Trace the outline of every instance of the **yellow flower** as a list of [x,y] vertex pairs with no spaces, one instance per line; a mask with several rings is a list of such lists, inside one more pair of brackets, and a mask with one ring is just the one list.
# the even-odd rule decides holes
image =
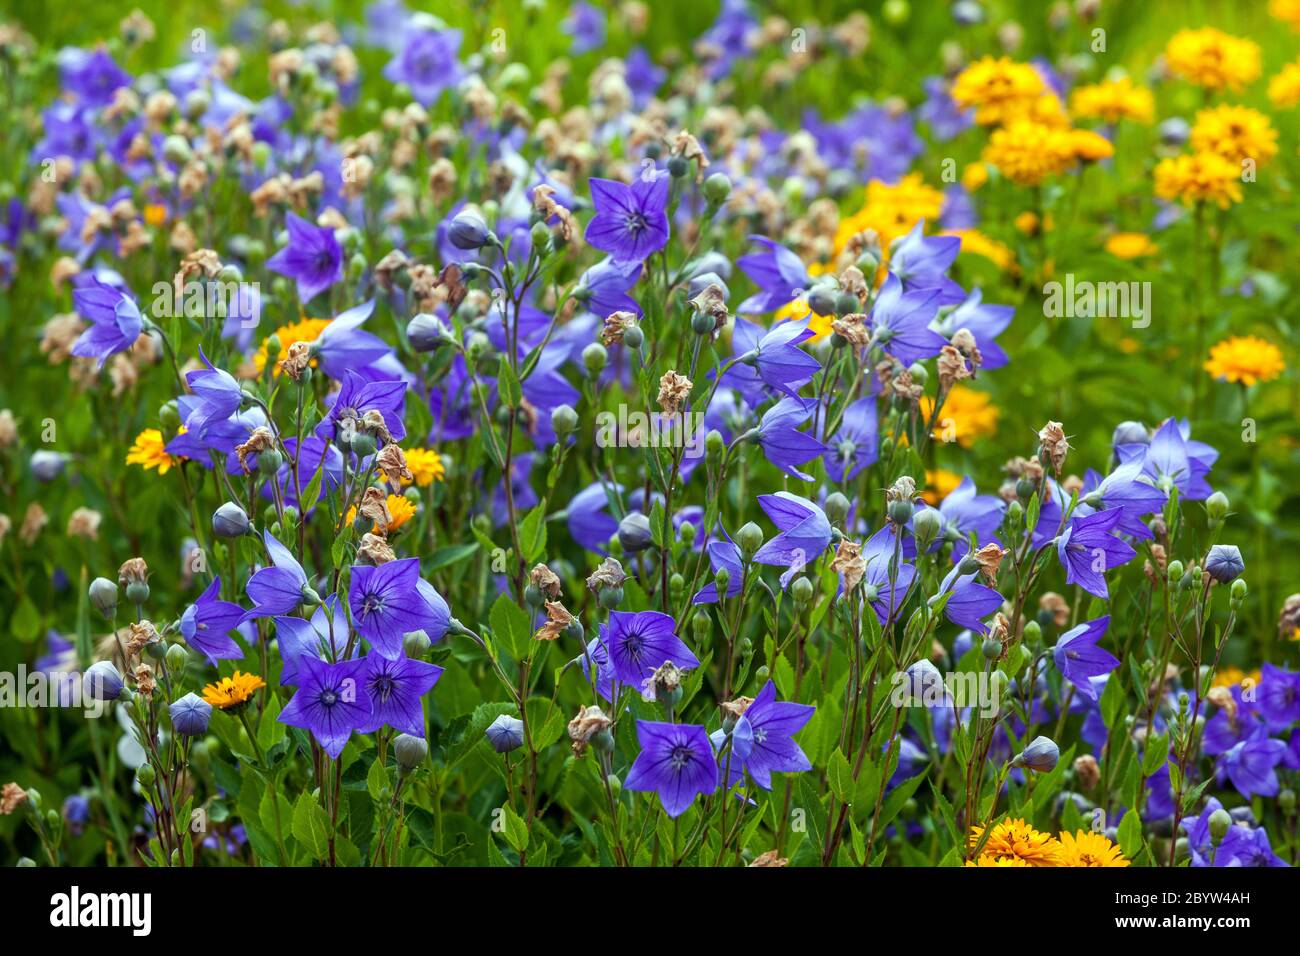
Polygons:
[[[978,438],[995,434],[1000,411],[987,394],[957,383],[951,389],[941,409],[933,434],[935,439],[942,441],[955,441],[963,447],[970,448]],[[933,409],[933,399],[925,395],[919,402],[920,411],[927,421]]]
[[1284,65],[1277,75],[1270,79],[1267,92],[1270,100],[1275,107],[1280,108],[1293,107],[1300,103],[1300,60]]
[[[331,319],[311,318],[303,317],[300,321],[279,327],[272,334],[278,338],[280,343],[279,356],[284,357],[290,345],[299,342],[314,342],[329,324]],[[254,357],[254,364],[259,375],[263,373],[267,359],[267,339],[264,339]],[[277,367],[274,374],[280,374]],[[315,360],[310,364],[315,367]]]
[[202,696],[207,703],[221,710],[237,708],[247,703],[255,691],[266,686],[261,677],[236,670],[233,675],[207,685],[203,689]]
[[1215,91],[1226,89],[1239,90],[1260,76],[1260,47],[1252,41],[1231,36],[1213,28],[1182,29],[1170,39],[1163,53],[1170,72],[1196,85]]
[[898,183],[892,185],[874,179],[867,184],[864,206],[858,212],[841,220],[836,233],[834,248],[836,257],[854,235],[870,229],[877,234],[881,246],[886,252],[894,239],[906,234],[919,221],[933,222],[939,218],[946,198],[941,191],[925,184],[919,173],[911,173],[901,178]]
[[1121,232],[1111,235],[1105,242],[1105,251],[1121,259],[1129,260],[1152,255],[1158,253],[1158,248],[1146,234],[1134,232]]
[[1072,131],[1058,129],[1031,120],[1021,119],[1013,122],[1008,126],[994,131],[981,157],[997,168],[1006,177],[1021,186],[1036,186],[1046,178],[1063,172],[1074,164],[1076,156]]
[[[186,459],[182,456],[173,456],[165,450],[166,443],[159,429],[145,429],[135,439],[125,459],[126,465],[137,464],[148,470],[156,469],[160,475],[165,475],[170,469]],[[182,426],[177,434],[184,434],[186,429]]]
[[[983,856],[1016,858],[1030,866],[1039,867],[1055,867],[1061,865],[1062,845],[1049,834],[1037,831],[1020,818],[1005,819],[993,827],[981,852]],[[970,841],[972,847],[977,845],[984,832],[984,828],[972,825]]]
[[[416,505],[404,496],[389,494],[386,499],[386,504],[390,515],[389,532],[396,530],[409,521],[416,514]],[[350,524],[357,518],[357,509],[354,504],[346,514],[345,524]]]
[[1076,130],[1070,130],[1069,139],[1070,145],[1075,158],[1082,162],[1095,162],[1110,158],[1114,155],[1114,148],[1109,140],[1097,133],[1087,130]]
[[922,497],[927,503],[936,506],[961,483],[962,476],[953,472],[943,469],[929,470],[925,471],[927,488],[922,493]]
[[1017,857],[1002,856],[997,857],[986,854],[982,854],[977,861],[966,861],[965,867],[1017,867],[1026,868],[1031,866],[1026,861]]
[[167,216],[167,209],[165,205],[154,203],[145,205],[143,212],[143,218],[146,224],[152,227],[157,227],[166,222]]
[[1271,342],[1257,336],[1233,336],[1214,345],[1204,367],[1214,378],[1251,386],[1277,378],[1286,368],[1280,349]]
[[978,162],[968,164],[962,172],[961,181],[963,188],[968,192],[974,192],[983,186],[989,179],[988,167],[983,163]]
[[1024,110],[1044,93],[1045,86],[1041,77],[1035,68],[1028,64],[1014,62],[1006,57],[995,58],[986,56],[966,67],[954,80],[951,95],[958,105],[964,109],[975,108],[976,122],[982,125],[998,125],[1015,116],[1022,115]]
[[407,465],[413,475],[415,484],[421,487],[426,487],[435,481],[441,482],[445,476],[445,469],[441,458],[437,451],[430,449],[417,448],[406,450],[405,454]]
[[1213,152],[1238,165],[1245,159],[1253,159],[1257,165],[1262,165],[1276,155],[1278,134],[1264,114],[1251,108],[1224,104],[1215,108],[1198,111],[1190,136],[1190,144],[1194,150]]
[[1104,834],[1082,830],[1078,830],[1074,835],[1063,831],[1059,838],[1061,846],[1060,866],[1069,867],[1128,867],[1131,861],[1124,857],[1119,847],[1115,846]]
[[1210,152],[1199,152],[1162,159],[1155,169],[1155,192],[1159,197],[1169,200],[1176,199],[1188,205],[1200,202],[1212,202],[1225,209],[1234,203],[1243,201],[1239,167],[1216,153]]
[[1300,32],[1300,0],[1269,0],[1268,11],[1271,16],[1287,24],[1294,30]]
[[960,252],[979,255],[993,262],[1001,271],[1013,271],[1016,265],[1015,254],[1009,247],[975,229],[946,230],[940,235],[958,237],[961,241]]
[[1130,78],[1125,76],[1116,79],[1078,87],[1072,93],[1070,99],[1070,112],[1076,118],[1099,119],[1107,123],[1115,123],[1123,119],[1130,119],[1144,123],[1150,123],[1154,115],[1154,99],[1149,89],[1136,86]]

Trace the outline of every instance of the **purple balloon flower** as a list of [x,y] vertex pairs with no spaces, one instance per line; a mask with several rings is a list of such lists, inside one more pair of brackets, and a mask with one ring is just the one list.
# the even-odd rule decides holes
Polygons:
[[766,247],[767,252],[750,254],[737,259],[737,266],[759,287],[759,291],[743,301],[736,311],[746,314],[759,314],[775,312],[797,299],[807,291],[812,282],[802,261],[793,251],[765,236],[751,235],[748,240]]
[[905,366],[938,355],[947,343],[946,339],[929,327],[943,299],[939,289],[919,289],[915,291],[905,291],[902,281],[891,273],[885,281],[871,309],[872,334],[884,352],[893,356]]
[[585,237],[588,244],[620,261],[639,262],[666,245],[669,237],[669,225],[666,213],[669,191],[669,177],[665,172],[646,172],[630,186],[616,181],[594,178],[590,179],[590,188],[597,213],[586,226]]
[[1279,783],[1276,771],[1277,766],[1286,756],[1287,746],[1284,742],[1270,738],[1265,727],[1259,726],[1250,737],[1242,741],[1220,756],[1216,764],[1216,775],[1221,779],[1226,776],[1242,796],[1248,799],[1257,794],[1270,797],[1278,795]]
[[828,452],[827,447],[807,432],[800,431],[798,427],[807,421],[815,405],[814,401],[793,397],[785,397],[763,415],[754,436],[769,461],[784,473],[804,481],[813,481],[813,476],[801,471],[795,466],[812,460]]
[[180,629],[187,644],[205,656],[209,663],[214,665],[219,660],[241,660],[244,655],[239,646],[229,635],[243,621],[244,609],[239,605],[219,599],[221,582],[219,577],[215,577],[196,602],[187,607],[181,618]]
[[891,522],[881,527],[863,546],[861,554],[865,564],[862,586],[880,622],[883,626],[905,601],[916,575],[916,567],[902,562],[903,548],[898,549],[898,567],[892,568],[895,556],[895,527]]
[[[369,366],[373,366],[392,353],[391,349],[381,338],[359,327],[373,314],[375,300],[371,299],[341,313],[326,326],[313,345],[313,352],[323,373],[342,382],[348,371],[361,372]],[[372,377],[362,374],[363,379]]]
[[230,374],[213,366],[200,348],[200,356],[205,368],[187,373],[186,380],[187,384],[198,400],[192,407],[184,422],[187,431],[203,435],[212,424],[226,422],[239,408],[243,399],[241,386]]
[[386,563],[377,567],[358,565],[352,566],[348,597],[354,625],[359,633],[370,641],[377,653],[391,659],[402,654],[404,634],[422,629],[429,616],[429,606],[419,587],[419,558],[407,558]]
[[310,731],[320,745],[331,758],[337,759],[353,731],[370,723],[373,703],[364,685],[370,666],[368,659],[356,659],[330,664],[308,655],[301,659],[299,685],[294,695],[278,717],[279,722]]
[[878,422],[877,403],[875,397],[867,396],[849,404],[844,411],[840,426],[823,456],[828,476],[834,481],[841,484],[853,481],[863,469],[876,461],[878,456]]
[[780,531],[777,536],[765,542],[752,558],[756,563],[788,568],[780,577],[783,589],[795,574],[800,573],[807,564],[818,557],[829,546],[832,535],[831,525],[820,507],[805,498],[784,491],[769,495],[758,496],[758,503]]
[[1074,685],[1079,696],[1094,701],[1098,699],[1098,690],[1091,678],[1107,674],[1119,666],[1119,660],[1097,644],[1108,628],[1110,617],[1106,615],[1074,627],[1059,637],[1052,651],[1054,664],[1064,679]]
[[918,221],[909,233],[894,246],[889,257],[889,272],[902,280],[905,292],[928,290],[937,294],[934,304],[938,306],[958,304],[966,298],[965,293],[956,282],[948,278],[946,274],[960,250],[961,238],[949,236],[924,236],[924,221]]
[[[352,632],[338,596],[330,595],[314,611],[309,621],[299,617],[278,616],[275,620],[278,648],[283,662],[280,678],[282,684],[292,686],[297,683],[302,658],[308,656],[321,660],[336,660],[343,657]],[[355,647],[352,656],[357,656]]]
[[1271,729],[1284,730],[1300,719],[1300,671],[1293,672],[1281,669],[1269,663],[1264,663],[1262,667],[1259,703],[1259,709]]
[[991,615],[1002,606],[1003,598],[999,592],[976,581],[976,573],[960,575],[958,567],[954,567],[947,576],[939,594],[951,591],[951,595],[944,606],[944,614],[951,621],[959,626],[985,635],[989,629],[982,621]]
[[[732,732],[732,751],[727,785],[735,785],[746,772],[761,789],[772,790],[772,772],[787,773],[809,771],[812,765],[793,737],[813,716],[816,707],[797,703],[777,701],[775,684],[769,680],[737,721]],[[722,762],[726,764],[729,758],[723,757]]]
[[765,333],[754,348],[741,357],[741,361],[751,363],[764,384],[789,396],[797,397],[797,390],[809,381],[822,368],[818,361],[798,347],[803,342],[813,337],[813,333],[805,320],[780,322]]
[[988,305],[982,303],[982,291],[976,287],[969,294],[966,299],[945,315],[937,317],[931,324],[931,328],[949,341],[957,331],[964,328],[974,337],[982,358],[981,370],[993,370],[1004,367],[1010,361],[1004,350],[996,343],[996,336],[1005,330],[1013,318],[1014,308],[1010,306]]
[[1131,560],[1136,554],[1133,548],[1111,532],[1123,516],[1122,509],[1116,508],[1081,517],[1072,518],[1063,533],[1057,540],[1057,555],[1066,572],[1066,584],[1077,584],[1091,594],[1105,599],[1109,596],[1104,572]]
[[612,611],[608,625],[601,628],[600,639],[605,646],[614,679],[637,688],[668,660],[682,669],[693,669],[699,667],[699,661],[675,633],[675,622],[671,616],[657,611],[628,612]]
[[637,721],[637,736],[641,748],[623,784],[626,790],[658,793],[664,810],[672,819],[680,816],[699,794],[709,794],[717,790],[719,773],[712,747],[705,729],[701,726],[658,722]]
[[245,590],[254,603],[254,607],[245,613],[240,623],[259,618],[291,614],[304,600],[304,591],[308,586],[307,577],[302,567],[289,550],[267,531],[263,531],[263,540],[272,564],[256,571],[247,582]]
[[102,281],[92,274],[73,291],[74,307],[81,316],[91,322],[91,327],[81,334],[70,349],[74,356],[97,358],[100,369],[109,356],[133,347],[143,328],[143,316],[132,297],[115,286]]
[[383,70],[384,77],[394,83],[402,83],[408,86],[415,100],[425,107],[432,105],[444,90],[459,83],[464,75],[457,57],[463,36],[460,30],[449,29],[445,30],[423,30],[408,34],[401,52]]
[[265,263],[270,270],[295,281],[300,302],[304,304],[343,278],[342,250],[332,228],[315,226],[293,213],[288,213],[286,219],[290,241]]
[[420,737],[425,737],[424,714],[421,699],[436,683],[443,672],[442,667],[401,655],[391,659],[373,653],[365,658],[368,666],[362,683],[372,702],[373,710],[369,719],[356,729],[362,733],[371,733],[386,725],[404,733]]
[[[706,546],[711,568],[716,576],[718,571],[725,569],[729,575],[727,584],[726,597],[733,597],[739,593],[742,587],[743,569],[741,555],[739,549],[723,528],[723,539],[710,541]],[[712,581],[700,589],[692,599],[692,604],[706,604],[717,603],[719,599],[716,581]]]

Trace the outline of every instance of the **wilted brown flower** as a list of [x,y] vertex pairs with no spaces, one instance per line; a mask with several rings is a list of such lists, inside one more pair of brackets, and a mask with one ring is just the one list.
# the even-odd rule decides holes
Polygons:
[[607,556],[600,565],[586,580],[587,587],[593,591],[598,591],[604,588],[614,588],[621,587],[626,577],[621,565],[617,559],[611,556]]
[[70,515],[67,527],[67,532],[69,536],[82,538],[91,541],[97,540],[102,517],[100,513],[92,509],[84,507],[79,507]]
[[726,325],[729,317],[729,311],[726,304],[724,290],[716,283],[711,282],[694,298],[690,300],[690,305],[699,313],[710,317],[714,321],[713,332],[716,333]]
[[359,516],[370,519],[379,533],[386,535],[393,520],[387,506],[387,496],[381,488],[372,486],[365,489],[357,510]]
[[251,456],[262,452],[274,446],[274,436],[266,426],[259,426],[252,431],[246,441],[236,446],[236,454],[242,470],[246,474],[252,473],[246,460]]
[[840,336],[855,348],[862,348],[867,346],[871,339],[871,333],[868,315],[862,313],[850,313],[843,316],[833,319],[831,323],[832,331]]
[[980,571],[991,585],[996,585],[997,577],[1001,562],[1009,552],[995,543],[990,543],[973,552],[972,556],[979,565]]
[[1051,461],[1055,474],[1059,476],[1070,446],[1064,433],[1061,423],[1050,421],[1039,431],[1038,436],[1043,452]]
[[601,342],[608,347],[622,342],[626,331],[636,325],[636,317],[633,313],[625,311],[617,311],[607,316],[604,322],[601,335]]
[[580,758],[584,755],[588,745],[593,737],[609,728],[613,723],[598,706],[593,705],[580,709],[577,714],[566,726],[574,755]]
[[752,868],[775,868],[786,867],[788,864],[788,859],[780,856],[778,850],[775,849],[763,852],[747,865]]
[[657,400],[661,409],[670,415],[678,413],[694,385],[690,380],[671,369],[660,378],[660,387]]
[[146,697],[152,697],[156,687],[152,669],[148,664],[141,662],[136,667],[134,673],[137,689]]
[[832,562],[832,568],[844,577],[844,593],[851,593],[857,586],[865,574],[865,562],[861,555],[861,545],[847,537],[843,537],[840,542]]
[[530,573],[530,582],[546,599],[555,600],[560,596],[562,589],[562,581],[546,564],[540,563],[533,567]]
[[1062,595],[1058,593],[1049,591],[1042,594],[1039,600],[1039,608],[1051,615],[1055,626],[1059,628],[1063,627],[1069,622],[1071,608]]
[[399,489],[404,482],[413,481],[414,477],[407,463],[403,450],[396,443],[389,443],[382,448],[376,458],[376,466],[389,482],[393,489]]
[[1089,754],[1085,754],[1075,759],[1073,766],[1077,783],[1082,791],[1091,791],[1100,782],[1100,770],[1095,757]]
[[544,606],[547,613],[547,620],[534,636],[536,639],[549,641],[557,639],[568,626],[574,622],[575,618],[559,601],[547,601]]
[[0,815],[10,815],[28,800],[28,796],[25,790],[15,782],[8,782],[0,792]]
[[384,536],[368,532],[362,536],[358,549],[358,561],[362,564],[373,566],[378,566],[396,560],[396,555]]

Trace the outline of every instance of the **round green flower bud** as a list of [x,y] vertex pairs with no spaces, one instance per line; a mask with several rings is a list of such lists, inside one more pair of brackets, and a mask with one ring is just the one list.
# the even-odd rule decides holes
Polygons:
[[404,733],[395,738],[393,745],[394,757],[400,769],[408,772],[421,764],[428,755],[428,744],[424,738]]
[[579,420],[576,411],[570,406],[566,404],[561,404],[552,411],[551,418],[552,427],[558,436],[563,437],[569,435],[576,429]]
[[1224,493],[1216,490],[1205,502],[1206,512],[1211,522],[1222,522],[1229,512],[1230,501]]
[[850,507],[850,502],[845,495],[837,491],[827,496],[824,505],[824,512],[828,520],[833,526],[842,527],[847,517]]
[[1211,814],[1208,821],[1208,825],[1213,845],[1218,846],[1223,840],[1232,825],[1232,817],[1227,811],[1220,807]]
[[929,369],[919,362],[916,362],[909,366],[908,371],[912,379],[914,384],[922,386],[927,384],[929,376]]
[[169,433],[173,433],[177,431],[182,423],[178,411],[177,404],[174,400],[170,400],[163,404],[159,410],[159,419],[165,431]]
[[1178,560],[1170,561],[1167,567],[1167,579],[1170,584],[1175,583],[1181,580],[1184,575],[1184,566],[1182,562]]
[[151,764],[145,763],[139,767],[136,773],[136,778],[142,787],[148,788],[152,786],[156,780],[156,772]]
[[732,182],[724,173],[714,173],[707,177],[703,185],[703,191],[707,201],[715,206],[719,206],[727,200],[732,190]]
[[644,334],[641,328],[635,324],[625,329],[623,333],[623,344],[629,349],[636,351],[640,349],[644,341]]
[[1001,656],[1003,648],[1002,643],[995,638],[989,637],[982,642],[981,649],[984,657],[989,660],[995,660]]
[[1232,601],[1239,603],[1244,600],[1248,592],[1248,585],[1244,578],[1237,578],[1232,583],[1230,587],[1230,596]]
[[404,651],[409,658],[416,659],[422,659],[431,646],[431,641],[428,635],[423,629],[405,633],[403,640]]
[[688,547],[692,545],[696,537],[696,529],[694,524],[689,521],[683,521],[678,530],[678,536],[680,541]]
[[706,449],[706,453],[713,458],[718,458],[725,452],[725,440],[719,431],[715,429],[711,429],[706,435],[705,443]]
[[764,536],[761,528],[753,522],[748,522],[740,528],[736,534],[736,541],[740,549],[742,557],[746,560],[750,560],[763,544]]
[[106,619],[110,619],[115,615],[118,602],[118,588],[115,583],[105,577],[98,577],[91,582],[89,589],[89,598],[91,603]]
[[599,343],[591,343],[582,351],[582,362],[589,375],[594,378],[600,374],[606,366],[608,354],[604,346]]
[[811,581],[807,577],[800,575],[791,585],[791,595],[797,606],[804,607],[810,602],[813,596],[814,589]]
[[177,673],[183,671],[188,661],[188,651],[182,644],[173,644],[166,648],[165,659],[167,667],[170,672]]

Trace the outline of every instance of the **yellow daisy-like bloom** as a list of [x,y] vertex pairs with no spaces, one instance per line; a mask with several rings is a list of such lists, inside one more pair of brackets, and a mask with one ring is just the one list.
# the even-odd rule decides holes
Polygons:
[[[398,529],[409,521],[416,514],[416,505],[404,496],[389,494],[386,499],[387,507],[391,518],[389,526],[390,532]],[[357,509],[355,505],[346,513],[345,524],[350,524],[357,518]]]
[[1285,65],[1269,82],[1267,92],[1270,102],[1277,108],[1288,108],[1300,104],[1300,60]]
[[974,192],[986,184],[989,178],[989,171],[987,165],[979,162],[969,164],[962,170],[961,183],[966,192]]
[[894,239],[904,235],[919,221],[934,222],[941,214],[945,200],[943,192],[926,184],[919,173],[910,173],[891,185],[875,179],[868,183],[863,207],[855,214],[842,218],[838,226],[834,246],[835,256],[839,255],[852,237],[867,230],[875,231],[886,256],[890,244]]
[[1122,853],[1119,847],[1115,845],[1103,834],[1078,829],[1074,835],[1064,831],[1060,833],[1059,841],[1061,846],[1060,867],[1128,867],[1130,862]]
[[1054,93],[1049,91],[1040,96],[1025,102],[1016,107],[1009,107],[1003,121],[1004,126],[1019,120],[1025,120],[1049,127],[1061,129],[1069,127],[1070,121],[1064,104]]
[[1110,158],[1114,155],[1114,148],[1112,143],[1102,135],[1088,130],[1077,130],[1070,130],[1069,141],[1075,158],[1084,163],[1095,162]]
[[1158,252],[1158,248],[1146,234],[1135,232],[1119,232],[1108,237],[1104,247],[1106,252],[1119,258],[1129,260],[1153,255]]
[[1021,186],[1033,186],[1041,184],[1045,179],[1063,172],[1074,164],[1076,157],[1072,133],[1029,120],[1018,120],[1005,127],[994,131],[981,157],[997,168],[1004,176]]
[[1213,152],[1238,165],[1243,159],[1252,159],[1261,166],[1277,154],[1277,134],[1265,114],[1247,107],[1226,104],[1198,112],[1190,136],[1191,147],[1196,151]]
[[1300,0],[1269,0],[1268,11],[1271,16],[1287,24],[1294,30],[1300,32]]
[[931,505],[936,506],[961,483],[962,475],[943,469],[930,470],[925,471],[927,487],[921,493],[922,498]]
[[1233,336],[1214,345],[1204,367],[1214,378],[1250,386],[1277,378],[1286,368],[1280,349],[1271,342],[1257,336]]
[[975,861],[966,861],[965,867],[997,867],[1001,868],[1012,867],[1028,868],[1032,865],[1020,858],[1004,856],[999,857],[983,854]]
[[[279,327],[272,334],[279,338],[281,358],[285,355],[289,347],[296,342],[314,342],[329,324],[331,319],[311,318],[304,317],[300,321]],[[259,375],[263,373],[267,360],[267,344],[268,339],[264,339],[254,357],[254,364]],[[275,368],[274,374],[279,375],[279,369]],[[316,363],[313,359],[311,364],[314,368]]]
[[[135,439],[127,454],[125,461],[126,465],[137,464],[148,470],[156,469],[159,475],[164,475],[173,467],[185,460],[183,456],[173,456],[165,450],[166,441],[159,429],[145,429]],[[185,430],[183,425],[177,434],[183,434]]]
[[420,487],[427,487],[435,481],[442,481],[445,476],[445,469],[441,458],[437,451],[430,449],[417,448],[405,450],[405,456],[407,465],[413,475],[414,483]]
[[1257,686],[1262,678],[1262,672],[1258,668],[1248,672],[1234,666],[1220,667],[1216,672],[1211,686],[1225,688],[1242,687],[1248,683]]
[[[987,394],[957,383],[951,389],[940,411],[939,419],[935,424],[933,436],[938,441],[953,441],[968,449],[981,437],[990,436],[996,432],[1000,411]],[[933,400],[928,395],[920,399],[919,409],[927,422],[933,410]]]
[[[1016,858],[1033,867],[1056,867],[1061,865],[1062,844],[1049,834],[1038,831],[1018,817],[1002,821],[993,827],[981,852],[983,856]],[[984,828],[972,825],[970,840],[972,848],[977,845],[984,832]]]
[[1155,192],[1159,197],[1169,200],[1178,200],[1189,206],[1199,202],[1211,202],[1223,209],[1242,201],[1240,170],[1237,165],[1212,152],[1200,152],[1162,159],[1155,169]]
[[1214,28],[1182,29],[1170,39],[1163,53],[1170,72],[1196,85],[1215,91],[1226,89],[1239,90],[1260,76],[1260,47],[1251,40],[1234,37]]
[[204,687],[202,693],[203,699],[211,705],[219,709],[226,710],[240,707],[248,702],[255,691],[266,686],[262,678],[254,674],[244,673],[236,670],[233,675],[221,679]]
[[1039,73],[1030,64],[1018,63],[1006,57],[995,58],[987,56],[966,67],[954,80],[951,93],[953,99],[963,109],[974,108],[976,122],[982,125],[997,125],[1016,115],[1021,115],[1025,108],[1044,93],[1045,86]]
[[144,205],[143,214],[144,222],[151,227],[158,227],[165,223],[167,219],[167,209],[165,205],[154,203]]
[[1070,114],[1077,119],[1099,119],[1109,124],[1127,119],[1143,123],[1151,123],[1154,116],[1154,99],[1150,90],[1135,85],[1131,79],[1125,76],[1116,79],[1078,87],[1072,93],[1070,99]]
[[956,237],[961,240],[960,252],[979,255],[993,262],[1002,272],[1014,270],[1016,263],[1015,254],[1011,248],[975,229],[946,230],[939,235]]

